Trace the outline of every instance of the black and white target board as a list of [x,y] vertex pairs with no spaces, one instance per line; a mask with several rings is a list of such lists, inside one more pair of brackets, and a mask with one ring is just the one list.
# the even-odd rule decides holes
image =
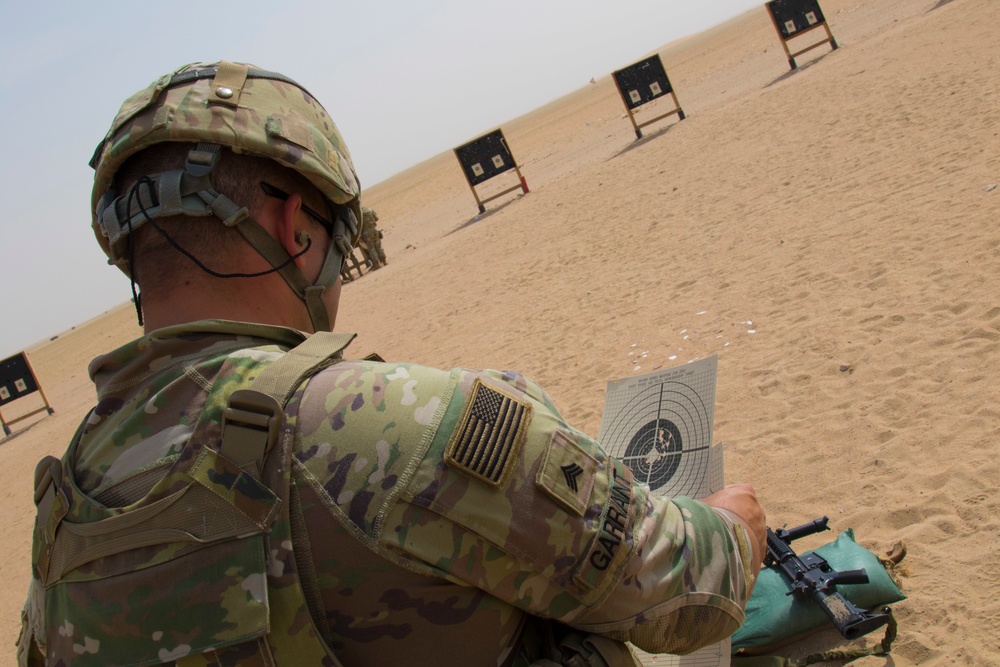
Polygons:
[[[526,194],[530,192],[501,130],[498,129],[453,149],[479,208],[480,214],[485,212],[485,203],[519,188]],[[520,183],[482,200],[476,190],[477,186],[511,169],[516,172]]]
[[39,408],[12,420],[5,420],[0,411],[0,425],[6,435],[11,435],[9,425],[44,410],[51,414],[53,412],[40,386],[26,355],[22,352],[16,355],[0,360],[0,407],[37,392],[45,403],[44,407]]
[[712,446],[717,366],[717,356],[678,367],[608,383],[606,401],[598,438],[607,452],[627,465],[632,471],[637,481],[647,484],[655,495],[701,498],[721,489],[724,485],[723,446]]
[[[678,114],[679,119],[683,120],[685,115],[679,104],[674,90],[664,68],[659,53],[619,70],[615,71],[613,75],[617,88],[628,113],[638,139],[642,137],[641,128],[674,114]],[[640,107],[665,96],[670,96],[673,102],[673,108],[665,113],[641,123],[637,123],[634,112]]]
[[[818,0],[771,0],[766,6],[775,28],[782,41],[791,69],[797,68],[795,57],[829,42],[832,49],[837,49],[838,45],[831,32]],[[798,51],[793,53],[789,46],[789,41],[811,31],[820,28],[825,29],[827,37]]]

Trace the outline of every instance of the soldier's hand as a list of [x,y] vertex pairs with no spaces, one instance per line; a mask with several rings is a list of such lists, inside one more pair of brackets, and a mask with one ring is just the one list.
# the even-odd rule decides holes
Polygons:
[[756,496],[753,487],[749,484],[742,483],[730,485],[701,500],[707,505],[726,510],[737,516],[749,532],[752,541],[754,574],[761,568],[766,550],[766,518],[765,513]]

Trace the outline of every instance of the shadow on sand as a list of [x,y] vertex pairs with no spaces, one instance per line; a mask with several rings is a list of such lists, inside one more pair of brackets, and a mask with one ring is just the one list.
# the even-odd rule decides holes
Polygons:
[[0,431],[0,446],[6,445],[15,439],[26,433],[36,426],[41,421],[38,420],[18,430],[12,430],[12,434],[8,436],[4,435],[2,431]]
[[520,200],[525,194],[521,193],[514,198],[506,201],[494,208],[490,208],[484,213],[476,215],[445,234],[447,236],[458,232],[476,223],[481,222],[514,203]]
[[660,137],[667,133],[681,121],[675,121],[650,134],[645,135],[640,139],[636,140],[609,158],[609,161],[615,159]]
[[787,71],[764,86],[764,88],[768,88],[789,78],[817,64],[833,52],[832,48],[831,50],[818,56],[806,63],[798,66],[796,69]]

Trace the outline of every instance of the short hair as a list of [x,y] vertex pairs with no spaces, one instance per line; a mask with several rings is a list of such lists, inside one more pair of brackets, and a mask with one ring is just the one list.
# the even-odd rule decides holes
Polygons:
[[[260,185],[263,180],[287,192],[299,192],[307,205],[319,211],[326,211],[325,198],[304,176],[268,158],[238,154],[223,146],[221,156],[211,175],[214,188],[255,217],[259,214],[267,197]],[[214,216],[200,217],[180,215],[154,220],[175,242],[211,269],[221,273],[236,272],[241,258],[250,247],[240,232],[224,225]],[[133,278],[143,291],[165,290],[179,283],[178,278],[192,271],[202,270],[180,252],[147,221],[134,235],[135,264],[130,269]],[[196,146],[192,143],[173,142],[156,144],[133,155],[125,162],[115,175],[114,189],[120,195],[126,193],[140,178],[183,167],[189,151]]]

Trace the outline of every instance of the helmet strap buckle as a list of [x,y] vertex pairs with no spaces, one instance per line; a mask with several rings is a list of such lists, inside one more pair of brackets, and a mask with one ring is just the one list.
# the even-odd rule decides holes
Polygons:
[[202,142],[188,153],[184,169],[194,177],[202,177],[210,174],[218,163],[221,156],[221,145],[212,143]]

